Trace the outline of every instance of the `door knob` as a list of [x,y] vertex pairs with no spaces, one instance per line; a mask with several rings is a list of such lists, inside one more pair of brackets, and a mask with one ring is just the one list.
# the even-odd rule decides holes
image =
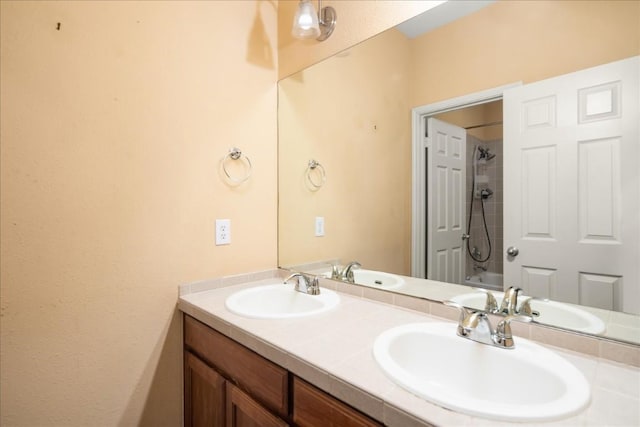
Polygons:
[[518,247],[510,246],[507,250],[506,252],[508,256],[512,257],[516,257],[519,253]]

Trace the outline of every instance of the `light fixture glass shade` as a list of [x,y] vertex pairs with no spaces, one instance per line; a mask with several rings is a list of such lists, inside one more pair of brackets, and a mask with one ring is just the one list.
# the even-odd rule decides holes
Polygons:
[[317,38],[320,34],[320,30],[318,20],[318,16],[313,5],[311,4],[309,0],[301,0],[298,6],[293,22],[292,35],[296,38],[300,38],[304,39],[309,38]]

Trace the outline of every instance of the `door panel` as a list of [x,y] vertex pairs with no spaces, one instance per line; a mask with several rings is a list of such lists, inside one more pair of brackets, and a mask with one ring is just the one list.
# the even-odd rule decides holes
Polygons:
[[618,311],[622,309],[622,277],[580,273],[579,281],[581,298],[580,304],[607,309],[613,308]]
[[621,197],[620,158],[621,138],[609,138],[600,140],[579,142],[579,177],[578,181],[579,193],[579,233],[580,241],[584,243],[615,243],[620,244],[621,215],[620,208]]
[[526,266],[522,266],[522,279],[521,286],[528,295],[534,295],[538,297],[547,299],[552,297],[556,287],[556,270],[552,269],[546,269]]
[[556,203],[556,152],[555,147],[535,147],[522,149],[522,188],[523,194],[522,227],[524,236],[533,239],[542,239],[555,240],[556,231],[556,214],[557,210]]

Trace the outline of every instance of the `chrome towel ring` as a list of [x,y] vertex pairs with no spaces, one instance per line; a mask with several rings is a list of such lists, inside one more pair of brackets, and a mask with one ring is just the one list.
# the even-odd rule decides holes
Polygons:
[[229,151],[222,160],[222,168],[227,178],[231,181],[236,184],[240,184],[244,182],[251,176],[252,170],[252,164],[248,156],[244,155],[244,159],[246,160],[246,171],[245,175],[239,178],[232,176],[227,169],[226,163],[229,159],[234,160],[239,160],[243,157],[242,152],[239,148],[233,147]]
[[[326,172],[324,168],[318,161],[313,159],[309,160],[305,175],[310,184],[316,189],[318,189],[322,187],[326,181]],[[316,178],[314,182],[314,174]]]

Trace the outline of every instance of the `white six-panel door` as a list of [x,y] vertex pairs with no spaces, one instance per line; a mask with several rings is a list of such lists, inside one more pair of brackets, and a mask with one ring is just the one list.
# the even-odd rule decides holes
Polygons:
[[639,241],[640,215],[638,197],[640,184],[639,165],[640,156],[638,92],[639,61],[636,57],[507,90],[504,95],[504,248],[515,247],[519,252],[516,257],[505,255],[504,270],[505,286],[520,286],[526,294],[585,305],[640,314],[640,256]]
[[427,198],[428,202],[427,213],[428,222],[427,257],[427,275],[429,279],[452,283],[462,283],[464,263],[464,249],[462,237],[465,225],[465,212],[464,193],[466,177],[466,130],[430,117],[427,122],[429,141],[427,183]]

